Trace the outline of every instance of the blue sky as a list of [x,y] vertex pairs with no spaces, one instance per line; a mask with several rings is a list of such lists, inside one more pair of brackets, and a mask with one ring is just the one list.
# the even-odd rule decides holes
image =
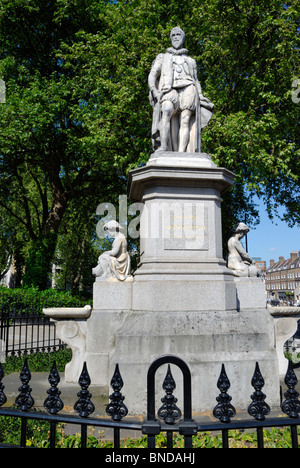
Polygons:
[[262,203],[259,203],[260,209],[260,224],[252,229],[248,234],[248,251],[251,257],[260,257],[267,262],[267,268],[270,264],[270,259],[278,260],[279,256],[283,256],[286,260],[289,258],[292,251],[300,252],[300,227],[295,227],[291,228],[284,222],[277,218],[271,221],[268,217]]

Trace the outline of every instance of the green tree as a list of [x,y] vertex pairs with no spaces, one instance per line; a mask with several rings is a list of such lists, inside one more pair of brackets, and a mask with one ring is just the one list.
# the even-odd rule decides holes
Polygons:
[[[94,211],[97,205],[112,187],[119,183],[120,176],[112,165],[103,166],[101,162],[103,155],[94,153],[90,156],[81,140],[85,133],[84,122],[77,119],[76,107],[80,108],[86,95],[74,96],[72,88],[73,76],[64,70],[57,55],[61,44],[74,44],[79,29],[95,33],[101,25],[97,19],[99,11],[105,2],[77,1],[71,5],[66,1],[30,0],[26,2],[15,0],[3,0],[0,7],[0,74],[6,84],[7,95],[6,104],[1,106],[0,127],[0,186],[1,206],[18,225],[23,234],[23,247],[26,251],[25,285],[35,285],[43,289],[47,286],[48,274],[55,250],[59,228],[70,201],[90,194],[93,189],[95,201],[90,209]],[[78,202],[77,209],[81,210]]]
[[104,28],[96,34],[80,32],[76,43],[62,47],[62,60],[66,69],[74,73],[74,89],[86,88],[91,90],[89,102],[81,108],[79,119],[83,119],[89,131],[83,139],[90,150],[105,148],[123,172],[147,160],[151,151],[149,138],[150,132],[151,113],[147,93],[147,75],[154,57],[169,45],[169,32],[174,25],[179,25],[186,31],[188,48],[197,61],[199,78],[206,94],[215,103],[215,114],[210,124],[202,134],[203,150],[209,152],[217,164],[228,168],[236,174],[236,186],[225,198],[225,213],[231,212],[231,217],[224,216],[225,229],[229,230],[228,219],[232,223],[239,219],[246,219],[251,224],[258,222],[258,214],[253,202],[253,195],[262,197],[271,218],[277,214],[276,208],[281,204],[287,209],[284,218],[292,225],[300,222],[299,191],[299,106],[292,101],[292,83],[300,75],[299,58],[299,0],[285,2],[277,0],[252,2],[248,0],[220,0],[179,2],[175,1],[141,0],[130,1],[107,2],[100,16]]
[[40,287],[46,287],[45,265],[53,258],[59,233],[65,215],[74,220],[73,210],[82,211],[83,219],[88,219],[102,201],[116,202],[118,195],[125,192],[127,172],[147,160],[152,150],[150,137],[152,113],[148,98],[147,78],[153,59],[169,45],[169,34],[172,27],[179,24],[186,32],[188,49],[198,64],[198,75],[205,94],[215,103],[215,115],[202,136],[203,151],[210,153],[217,164],[236,173],[236,187],[225,197],[224,208],[224,230],[228,230],[233,222],[239,219],[255,224],[257,215],[253,200],[254,193],[263,198],[270,217],[275,215],[277,206],[282,205],[286,207],[285,219],[292,225],[300,220],[299,195],[299,106],[291,100],[293,81],[299,77],[299,1],[261,0],[255,2],[248,0],[166,0],[123,0],[117,1],[89,0],[2,0],[0,8],[0,78],[6,82],[7,94],[6,105],[1,104],[0,127],[0,205],[23,233],[27,261],[25,277],[27,284],[38,282]]
[[97,242],[96,229],[97,219],[95,213],[90,211],[91,203],[87,203],[87,200],[83,200],[84,209],[77,210],[77,201],[71,201],[68,209],[60,226],[54,261],[56,266],[55,277],[55,286],[59,289],[69,289],[74,292],[83,291],[90,291],[94,279],[92,273],[92,267],[97,266]]
[[267,1],[217,1],[206,2],[206,6],[202,10],[195,8],[193,17],[193,21],[202,25],[199,41],[199,58],[204,74],[207,91],[216,105],[216,112],[213,123],[204,136],[205,143],[218,163],[230,168],[237,176],[237,188],[241,182],[250,194],[254,193],[263,198],[270,217],[276,215],[276,206],[283,205],[286,209],[284,219],[292,225],[300,222],[299,187],[300,161],[300,152],[299,107],[291,99],[293,81],[300,75],[299,37],[300,17],[300,4],[298,0],[286,2],[277,0]]

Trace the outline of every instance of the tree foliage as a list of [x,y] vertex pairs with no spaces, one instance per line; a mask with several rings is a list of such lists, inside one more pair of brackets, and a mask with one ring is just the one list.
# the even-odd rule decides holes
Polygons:
[[[97,13],[92,9],[90,1],[80,2],[81,8],[64,9],[69,2],[31,0],[27,2],[19,1],[2,1],[0,12],[0,46],[1,52],[0,73],[6,83],[7,95],[6,104],[1,107],[0,137],[1,151],[0,206],[15,220],[15,229],[11,236],[11,242],[16,245],[16,238],[21,237],[23,241],[24,256],[26,263],[24,282],[27,286],[34,285],[46,288],[50,264],[54,254],[59,230],[66,211],[71,201],[90,196],[93,191],[95,202],[89,207],[94,213],[100,197],[106,197],[108,192],[117,190],[120,178],[113,167],[101,165],[102,155],[90,155],[81,140],[85,133],[84,122],[77,120],[78,110],[82,105],[84,96],[73,96],[73,90],[71,86],[73,75],[65,72],[58,54],[61,44],[75,43],[77,29],[84,27],[86,31],[96,32]],[[94,2],[94,6],[101,7],[101,2]],[[77,203],[79,211],[85,205],[84,201],[81,206]],[[85,14],[91,10],[91,17]]]
[[[282,205],[286,208],[285,219],[292,225],[300,221],[299,194],[300,153],[299,146],[299,105],[291,99],[293,81],[299,77],[299,1],[261,0],[254,2],[247,0],[168,0],[164,2],[157,0],[2,0],[0,7],[0,79],[5,80],[7,92],[6,104],[0,104],[0,208],[5,214],[2,235],[9,236],[12,249],[27,261],[25,276],[27,284],[38,284],[44,288],[47,281],[45,269],[54,257],[58,239],[61,234],[67,244],[76,230],[91,232],[96,206],[103,201],[116,202],[118,195],[126,192],[126,177],[129,170],[147,161],[151,152],[151,109],[148,99],[147,78],[153,59],[168,46],[170,29],[178,24],[187,35],[186,47],[197,61],[199,79],[204,92],[215,104],[215,114],[202,136],[203,151],[209,152],[216,163],[236,173],[236,187],[225,197],[224,208],[224,222],[225,230],[229,228],[227,220],[244,219],[255,224],[257,215],[252,196],[256,194],[263,198],[270,217],[276,215],[276,207]],[[74,276],[82,260],[77,260]],[[80,235],[77,242],[82,245],[83,239]]]
[[70,46],[63,47],[62,56],[65,68],[75,71],[74,84],[83,82],[95,101],[89,101],[92,106],[81,109],[89,131],[85,141],[88,146],[100,149],[105,145],[123,171],[147,160],[151,151],[149,138],[151,117],[147,93],[147,74],[157,53],[163,51],[169,44],[169,32],[173,26],[178,24],[187,32],[187,46],[197,61],[199,78],[207,96],[214,102],[216,111],[212,121],[203,133],[203,150],[209,152],[217,164],[231,169],[236,175],[236,190],[227,197],[228,204],[234,203],[238,218],[246,214],[251,224],[257,214],[251,198],[255,194],[263,198],[270,217],[276,216],[276,206],[283,205],[286,209],[285,219],[292,225],[299,222],[299,106],[292,101],[292,83],[299,75],[299,2],[265,1],[201,1],[182,2],[170,1],[162,3],[156,0],[140,1],[121,1],[107,4],[100,17],[105,28],[96,34],[80,33],[80,40]]

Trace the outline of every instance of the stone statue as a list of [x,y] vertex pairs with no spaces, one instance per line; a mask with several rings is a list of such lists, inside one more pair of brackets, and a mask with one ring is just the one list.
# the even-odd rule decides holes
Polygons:
[[130,277],[130,257],[127,251],[127,241],[125,236],[122,232],[122,228],[118,222],[113,220],[106,223],[103,228],[114,240],[112,245],[112,249],[101,254],[98,259],[98,264],[92,271],[97,278],[101,280],[106,280],[115,279],[123,281]]
[[167,49],[165,53],[159,54],[153,63],[148,79],[150,91],[150,103],[153,107],[152,137],[153,147],[156,151],[169,151],[199,153],[201,144],[201,129],[207,125],[213,113],[214,106],[211,101],[203,96],[197,74],[197,69],[195,60],[188,56],[188,50],[183,47],[185,40],[185,33],[178,27],[172,30],[170,35],[172,47]]
[[248,254],[243,247],[240,241],[250,230],[246,224],[242,223],[238,223],[232,230],[232,235],[228,242],[228,252],[229,250],[228,258],[227,267],[232,270],[234,275],[240,277],[255,277],[259,276],[259,272],[255,265],[253,260]]

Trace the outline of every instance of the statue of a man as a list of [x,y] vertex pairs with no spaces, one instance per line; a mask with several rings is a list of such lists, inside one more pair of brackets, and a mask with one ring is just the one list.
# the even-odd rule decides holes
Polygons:
[[213,113],[214,107],[210,100],[203,96],[197,74],[197,68],[195,60],[188,56],[188,50],[183,47],[185,40],[185,33],[177,27],[172,30],[170,35],[172,47],[167,49],[165,53],[157,56],[152,66],[148,79],[150,91],[150,102],[153,107],[152,138],[154,149],[158,151],[172,151],[197,153],[201,151],[201,129],[207,125]]
[[255,277],[259,276],[259,272],[255,265],[253,260],[245,250],[242,245],[240,241],[249,231],[249,227],[243,223],[238,223],[232,230],[232,235],[228,242],[228,256],[227,267],[232,270],[234,276],[243,277]]

